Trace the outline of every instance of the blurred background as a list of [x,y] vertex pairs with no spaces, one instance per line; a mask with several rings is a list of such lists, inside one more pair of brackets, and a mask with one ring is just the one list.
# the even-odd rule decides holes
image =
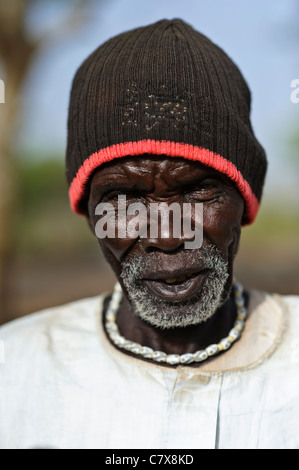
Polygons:
[[64,172],[64,161],[68,99],[73,76],[80,63],[100,44],[111,37],[126,30],[166,18],[181,17],[222,47],[239,66],[248,82],[252,93],[252,120],[255,133],[268,153],[269,167],[262,206],[256,222],[252,226],[244,228],[235,273],[246,287],[263,289],[284,294],[299,294],[299,90],[292,101],[291,81],[299,78],[299,0],[293,0],[224,0],[152,0],[148,3],[137,0],[0,0],[0,78],[5,86],[4,96],[0,97],[0,324],[37,310],[111,290],[115,279],[110,268],[102,257],[95,238],[90,232],[84,219],[70,212]]

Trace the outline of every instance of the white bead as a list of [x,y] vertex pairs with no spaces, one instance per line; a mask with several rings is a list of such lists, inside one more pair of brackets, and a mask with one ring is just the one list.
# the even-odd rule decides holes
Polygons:
[[166,359],[166,363],[170,364],[171,365],[175,365],[180,363],[180,356],[177,354],[169,354]]
[[235,299],[237,298],[241,298],[239,297],[243,298],[243,292],[241,291],[235,291],[234,293]]
[[213,345],[209,345],[206,349],[206,353],[207,351],[208,356],[212,356],[216,354],[218,351],[219,353],[219,349],[217,344],[211,344]]
[[144,347],[141,348],[140,354],[144,357],[150,359],[152,359],[153,355],[154,352],[152,348],[144,346]]
[[244,298],[242,297],[237,296],[235,299],[235,303],[238,308],[238,309],[243,307],[244,305]]
[[194,359],[196,362],[200,362],[206,360],[208,358],[208,354],[206,350],[200,350],[195,353],[194,354]]
[[165,362],[167,357],[167,354],[163,352],[159,351],[154,351],[152,357],[152,359],[156,360],[158,362]]
[[122,297],[122,290],[118,291],[114,291],[112,298],[117,300],[119,301]]
[[117,341],[119,337],[120,336],[118,332],[112,331],[111,332],[110,330],[109,335],[113,342]]
[[183,364],[188,364],[194,361],[194,355],[190,353],[187,353],[180,356],[180,363]]
[[128,341],[129,344],[127,346],[130,350],[130,351],[137,346],[140,346],[136,343],[131,341]]
[[113,294],[110,305],[113,308],[111,309],[116,309],[116,311],[118,307],[121,300],[122,296],[121,294]]
[[109,309],[106,314],[106,320],[110,322],[114,321],[115,323],[116,318],[114,312],[113,312]]
[[238,295],[242,295],[243,293],[243,287],[241,283],[237,282],[235,282],[233,287],[234,287],[235,294]]
[[123,348],[129,351],[130,351],[132,346],[132,342],[128,340],[126,340],[123,345]]
[[240,337],[240,331],[235,328],[232,328],[229,333],[229,337],[230,336],[236,340],[237,339]]
[[247,315],[247,311],[245,307],[242,307],[238,309],[237,315],[238,319],[245,320],[245,319]]
[[112,298],[110,305],[112,311],[115,312],[118,308],[119,304],[119,300],[114,298]]
[[122,288],[119,282],[116,282],[114,289],[114,293],[122,293]]
[[234,323],[234,328],[240,331],[242,331],[244,328],[245,324],[243,320],[236,320],[235,325]]
[[230,339],[228,338],[223,338],[220,342],[220,343],[222,346],[224,350],[226,350],[230,348],[231,344],[232,344]]
[[116,323],[114,322],[109,321],[109,322],[106,323],[106,327],[107,331],[118,331],[118,327]]
[[140,345],[136,343],[135,343],[132,345],[131,352],[136,354],[140,354],[141,349],[142,349],[141,345]]
[[125,345],[126,339],[120,335],[118,335],[114,340],[113,338],[114,343],[118,346],[123,347],[124,343]]

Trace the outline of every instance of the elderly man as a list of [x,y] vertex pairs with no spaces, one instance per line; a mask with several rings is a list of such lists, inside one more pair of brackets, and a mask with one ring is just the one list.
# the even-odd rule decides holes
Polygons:
[[[239,243],[241,227],[254,221],[259,207],[266,169],[266,155],[254,136],[250,123],[250,93],[241,73],[222,50],[181,20],[163,21],[119,35],[98,48],[80,67],[74,79],[69,110],[67,161],[67,175],[72,209],[85,216],[117,278],[113,294],[80,301],[32,315],[4,326],[0,331],[5,347],[5,363],[1,365],[0,391],[1,401],[0,447],[5,448],[30,448],[34,447],[128,449],[299,448],[299,376],[295,350],[299,324],[299,298],[245,291],[234,279],[233,266]],[[158,218],[154,227],[151,210],[158,208]],[[167,235],[162,222],[165,214],[169,216]],[[179,212],[171,214],[170,207],[178,208]]]

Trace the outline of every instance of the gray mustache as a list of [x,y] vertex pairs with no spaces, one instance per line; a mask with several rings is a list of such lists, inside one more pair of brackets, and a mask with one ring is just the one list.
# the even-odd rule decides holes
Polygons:
[[[205,269],[212,270],[217,270],[217,260],[221,260],[222,263],[226,262],[223,259],[219,249],[215,245],[210,245],[207,247],[202,247],[200,250],[191,252],[190,251],[186,254],[183,252],[179,254],[175,255],[151,253],[150,255],[136,255],[122,264],[122,278],[125,276],[130,277],[136,280],[144,278],[161,276],[162,278],[170,274],[171,274],[175,277],[180,275],[188,270],[193,273],[201,271]],[[173,262],[169,261],[170,256],[175,258]]]

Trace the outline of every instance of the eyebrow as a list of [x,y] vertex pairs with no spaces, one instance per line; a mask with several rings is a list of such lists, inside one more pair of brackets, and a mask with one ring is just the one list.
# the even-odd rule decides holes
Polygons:
[[215,171],[209,171],[209,169],[207,169],[207,171],[199,175],[194,173],[189,175],[184,181],[177,181],[181,184],[184,185],[194,185],[203,181],[206,179],[214,179],[219,181],[224,182],[228,179],[226,177],[220,173]]
[[118,180],[118,181],[106,179],[104,182],[97,182],[92,189],[92,193],[102,197],[111,191],[127,191],[129,190],[133,192],[138,191],[147,192],[145,191],[150,191],[151,188],[144,185],[144,181],[137,182],[134,184],[128,182],[125,175],[122,175],[122,180]]

